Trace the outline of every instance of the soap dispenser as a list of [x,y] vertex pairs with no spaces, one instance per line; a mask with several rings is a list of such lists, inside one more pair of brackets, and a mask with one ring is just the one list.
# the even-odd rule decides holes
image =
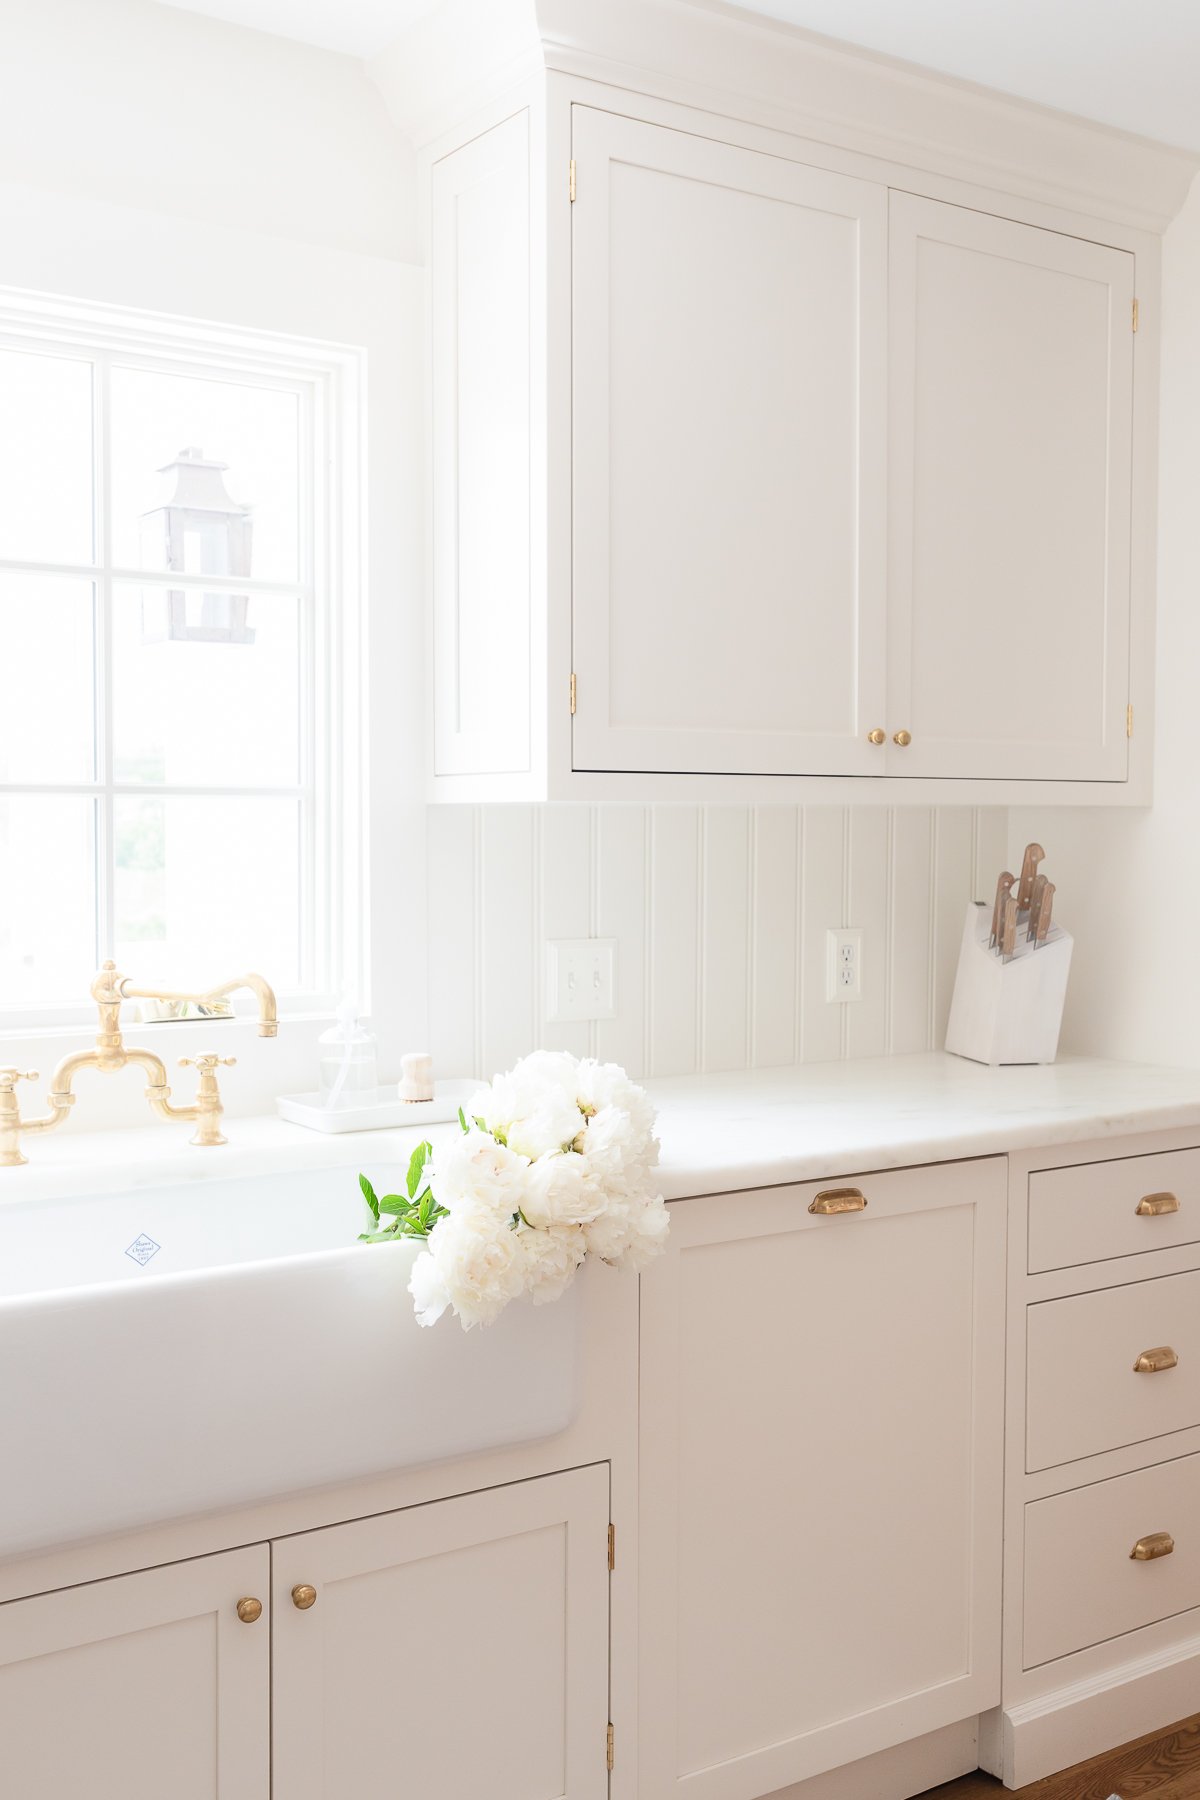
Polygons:
[[339,1005],[335,1024],[321,1034],[319,1041],[319,1086],[322,1100],[329,1109],[361,1099],[365,1093],[373,1093],[378,1085],[376,1036],[361,1023],[356,996],[348,990]]

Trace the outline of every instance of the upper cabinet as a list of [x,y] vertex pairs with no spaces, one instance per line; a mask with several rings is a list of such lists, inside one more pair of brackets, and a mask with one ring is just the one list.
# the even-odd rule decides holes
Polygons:
[[1130,550],[1135,258],[1127,252],[947,204],[894,192],[890,198],[889,291],[890,440],[888,717],[911,734],[904,753],[908,775],[1121,782],[1127,774],[1130,685]]
[[[1147,802],[1150,796],[1159,214],[1179,174],[1168,153],[1026,107],[862,64],[770,26],[649,0],[639,10],[656,69],[631,75],[624,11],[581,0],[534,0],[544,66],[527,85],[476,105],[427,149],[431,275],[432,790],[436,798]],[[857,96],[864,117],[824,144],[813,116],[836,72],[839,118]],[[739,94],[699,109],[720,87],[727,66]]]

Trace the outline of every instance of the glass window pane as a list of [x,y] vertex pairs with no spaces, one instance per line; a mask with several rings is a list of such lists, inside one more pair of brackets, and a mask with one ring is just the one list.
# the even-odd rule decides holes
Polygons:
[[89,783],[95,775],[95,607],[92,583],[74,578],[0,572],[0,783]]
[[295,786],[300,780],[300,606],[294,597],[120,586],[115,589],[113,604],[114,773],[116,781],[215,786]]
[[52,795],[0,795],[0,1007],[84,1002],[97,967],[95,801],[84,797]]
[[212,378],[115,367],[111,377],[113,553],[116,566],[249,576],[286,582],[298,580],[299,407],[297,394]]
[[93,478],[92,365],[86,361],[4,349],[0,351],[0,559],[89,564],[93,561]]
[[294,800],[197,797],[117,798],[114,827],[116,924],[113,954],[120,968],[136,976],[139,986],[152,979],[173,987],[202,987],[251,967],[280,989],[300,986],[300,808]]

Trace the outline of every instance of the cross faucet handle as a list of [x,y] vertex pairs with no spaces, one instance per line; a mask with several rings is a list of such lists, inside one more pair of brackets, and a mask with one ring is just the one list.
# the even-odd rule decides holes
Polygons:
[[194,1066],[202,1075],[213,1074],[219,1066],[236,1066],[236,1057],[221,1057],[215,1054],[207,1053],[194,1058],[182,1057],[178,1059],[178,1067]]
[[21,1071],[12,1066],[0,1066],[0,1090],[11,1093],[14,1089],[17,1082],[23,1080],[31,1082],[35,1082],[40,1078],[37,1070]]

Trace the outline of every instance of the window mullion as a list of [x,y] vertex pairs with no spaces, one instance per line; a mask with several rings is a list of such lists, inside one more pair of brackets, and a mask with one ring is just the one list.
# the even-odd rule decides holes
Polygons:
[[99,572],[96,583],[97,623],[97,774],[100,786],[97,828],[97,935],[100,960],[112,956],[115,939],[115,874],[113,776],[113,606],[111,496],[111,356],[103,350],[96,355],[96,394],[94,448],[96,477],[96,555]]

